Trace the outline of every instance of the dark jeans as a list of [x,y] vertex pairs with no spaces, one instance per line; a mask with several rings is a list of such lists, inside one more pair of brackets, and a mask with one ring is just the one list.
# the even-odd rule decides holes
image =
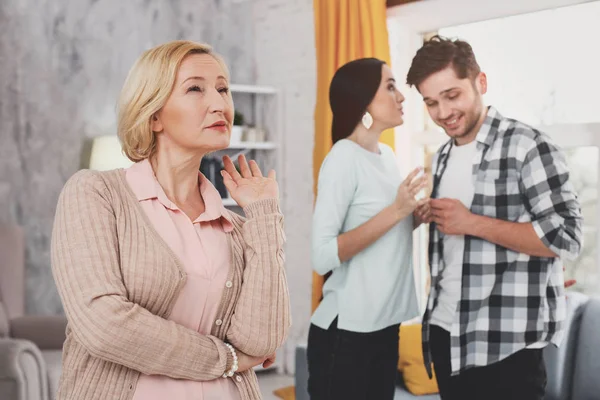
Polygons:
[[369,333],[358,333],[337,329],[337,318],[328,329],[324,330],[314,325],[310,327],[307,352],[309,376],[308,389],[311,400],[392,400],[394,396],[397,373],[398,355],[399,325],[391,326],[380,331]]
[[451,367],[450,360],[450,337],[449,332],[432,324],[430,332],[430,344],[434,367],[442,400],[542,400],[545,394],[546,378],[546,372],[543,358],[542,349],[524,349],[501,361],[484,367],[472,368],[456,376],[450,376]]

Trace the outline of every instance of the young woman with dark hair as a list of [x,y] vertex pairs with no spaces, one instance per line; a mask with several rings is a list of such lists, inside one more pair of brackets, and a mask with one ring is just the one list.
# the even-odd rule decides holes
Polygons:
[[323,163],[319,175],[318,192],[313,220],[312,245],[312,266],[317,273],[329,276],[323,288],[323,299],[312,317],[308,343],[309,391],[312,400],[358,399],[393,400],[398,356],[398,331],[400,323],[419,315],[412,265],[412,230],[430,218],[428,199],[417,201],[415,197],[427,182],[425,175],[418,177],[420,169],[415,169],[403,181],[398,170],[394,150],[378,141],[384,130],[401,125],[403,96],[398,90],[390,68],[383,61],[373,58],[364,58],[347,63],[336,72],[330,86],[330,103],[333,114],[332,135],[333,146]]

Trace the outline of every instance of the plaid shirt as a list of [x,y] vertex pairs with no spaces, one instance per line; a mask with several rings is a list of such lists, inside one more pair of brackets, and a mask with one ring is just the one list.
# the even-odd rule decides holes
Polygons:
[[[465,236],[464,247],[461,296],[450,332],[452,374],[455,375],[471,367],[485,366],[503,359],[536,342],[561,343],[566,309],[562,265],[559,258],[542,258],[519,253],[476,237]],[[535,231],[544,244],[561,258],[572,259],[578,256],[582,245],[582,217],[578,200],[571,183],[564,155],[544,134],[515,120],[504,118],[491,106],[476,139],[478,163],[473,166],[474,195],[471,207],[473,213],[507,221],[532,223]],[[437,305],[440,278],[444,268],[443,253],[443,236],[432,222],[429,235],[429,259],[431,271],[431,289],[427,306],[423,319],[423,350],[427,371],[431,377],[431,357],[429,343],[429,321],[432,311]],[[440,148],[433,159],[434,186],[431,198],[436,197],[450,151],[453,145],[452,139]]]

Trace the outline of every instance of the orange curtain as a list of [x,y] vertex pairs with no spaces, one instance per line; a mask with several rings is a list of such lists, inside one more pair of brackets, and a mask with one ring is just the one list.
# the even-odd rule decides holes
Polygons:
[[[331,136],[332,113],[330,108],[328,95],[330,82],[336,70],[344,64],[355,59],[367,57],[373,57],[381,59],[390,65],[390,52],[388,38],[386,8],[386,0],[314,0],[315,29],[317,64],[317,96],[315,112],[315,143],[313,156],[314,192],[316,197],[318,175],[321,164],[332,145]],[[312,309],[315,310],[321,300],[324,278],[313,272]],[[392,129],[382,133],[381,142],[394,147],[394,134]]]

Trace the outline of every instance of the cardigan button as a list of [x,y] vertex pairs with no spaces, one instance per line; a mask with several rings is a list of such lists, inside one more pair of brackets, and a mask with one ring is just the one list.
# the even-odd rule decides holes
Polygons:
[[234,285],[233,284],[231,281],[227,281],[225,285],[227,289],[228,288],[230,288]]
[[221,326],[223,322],[221,319],[217,319],[215,323],[217,326]]
[[238,382],[242,382],[242,378],[238,375],[236,377],[236,381]]

